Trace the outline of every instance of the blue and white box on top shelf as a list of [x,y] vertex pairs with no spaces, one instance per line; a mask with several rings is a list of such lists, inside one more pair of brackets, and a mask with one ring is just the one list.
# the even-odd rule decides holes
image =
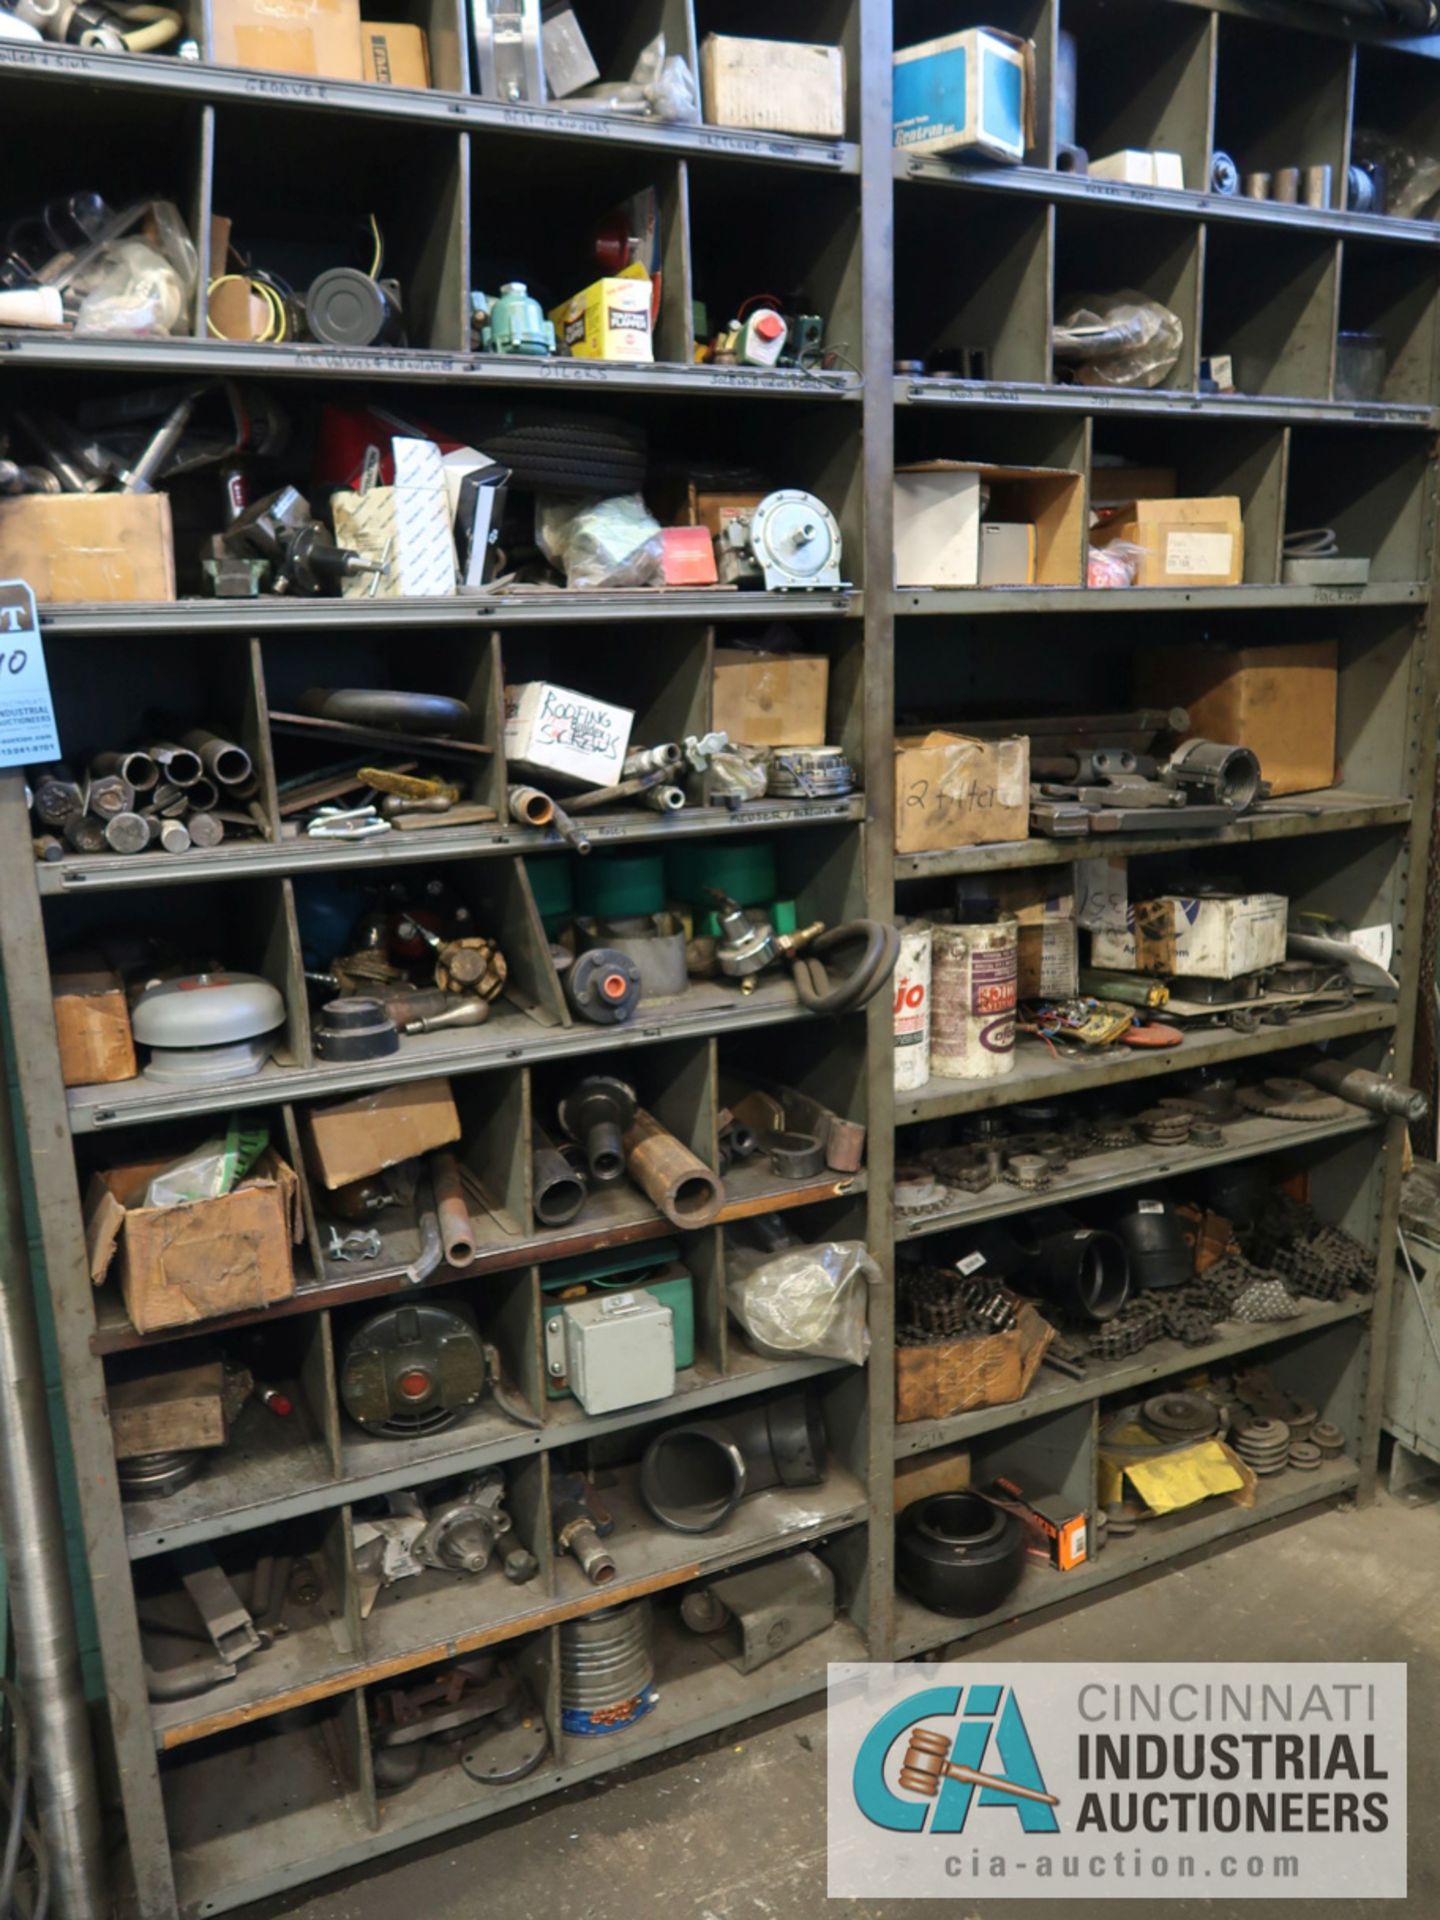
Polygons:
[[899,50],[894,57],[894,134],[896,147],[929,156],[965,150],[1016,164],[1024,159],[1032,116],[1033,49],[1028,42],[991,28],[972,28]]

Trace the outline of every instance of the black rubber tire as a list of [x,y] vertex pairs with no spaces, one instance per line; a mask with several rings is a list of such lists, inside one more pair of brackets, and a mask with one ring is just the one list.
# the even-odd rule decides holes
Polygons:
[[608,421],[597,421],[578,416],[568,419],[517,419],[497,432],[486,433],[482,443],[488,456],[510,468],[516,489],[567,494],[593,494],[610,495],[643,491],[647,470],[646,440],[642,431]]
[[1020,1582],[1026,1563],[1025,1527],[1017,1517],[973,1492],[946,1492],[921,1499],[908,1507],[897,1522],[895,1575],[900,1585],[927,1609],[949,1617],[974,1618],[989,1614],[1004,1603]]

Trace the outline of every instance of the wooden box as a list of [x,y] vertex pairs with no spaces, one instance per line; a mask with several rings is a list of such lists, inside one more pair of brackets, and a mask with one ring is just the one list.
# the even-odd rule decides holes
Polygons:
[[157,1452],[221,1447],[227,1442],[224,1365],[217,1360],[111,1382],[107,1390],[112,1437],[117,1461]]

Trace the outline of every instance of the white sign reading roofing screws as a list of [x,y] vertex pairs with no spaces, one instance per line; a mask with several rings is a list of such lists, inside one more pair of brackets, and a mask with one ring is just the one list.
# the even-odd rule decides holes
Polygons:
[[978,1654],[962,1665],[830,1665],[828,1710],[828,1892],[831,1899],[944,1898],[968,1914],[1005,1898],[1161,1901],[1324,1898],[1332,1903],[1406,1896],[1406,1667],[1397,1663],[992,1663]]
[[0,768],[30,765],[57,760],[61,754],[34,594],[23,581],[0,582]]

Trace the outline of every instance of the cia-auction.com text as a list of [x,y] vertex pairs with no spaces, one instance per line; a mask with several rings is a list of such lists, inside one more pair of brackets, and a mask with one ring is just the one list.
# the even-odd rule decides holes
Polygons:
[[1246,1855],[1224,1854],[1209,1863],[1198,1863],[1193,1855],[1148,1855],[1120,1850],[1112,1854],[1067,1852],[1045,1855],[1033,1861],[978,1853],[946,1855],[945,1874],[952,1880],[995,1882],[1015,1874],[1041,1885],[1057,1881],[1172,1880],[1199,1882],[1216,1878],[1284,1881],[1298,1878],[1301,1869],[1298,1855],[1259,1853]]

